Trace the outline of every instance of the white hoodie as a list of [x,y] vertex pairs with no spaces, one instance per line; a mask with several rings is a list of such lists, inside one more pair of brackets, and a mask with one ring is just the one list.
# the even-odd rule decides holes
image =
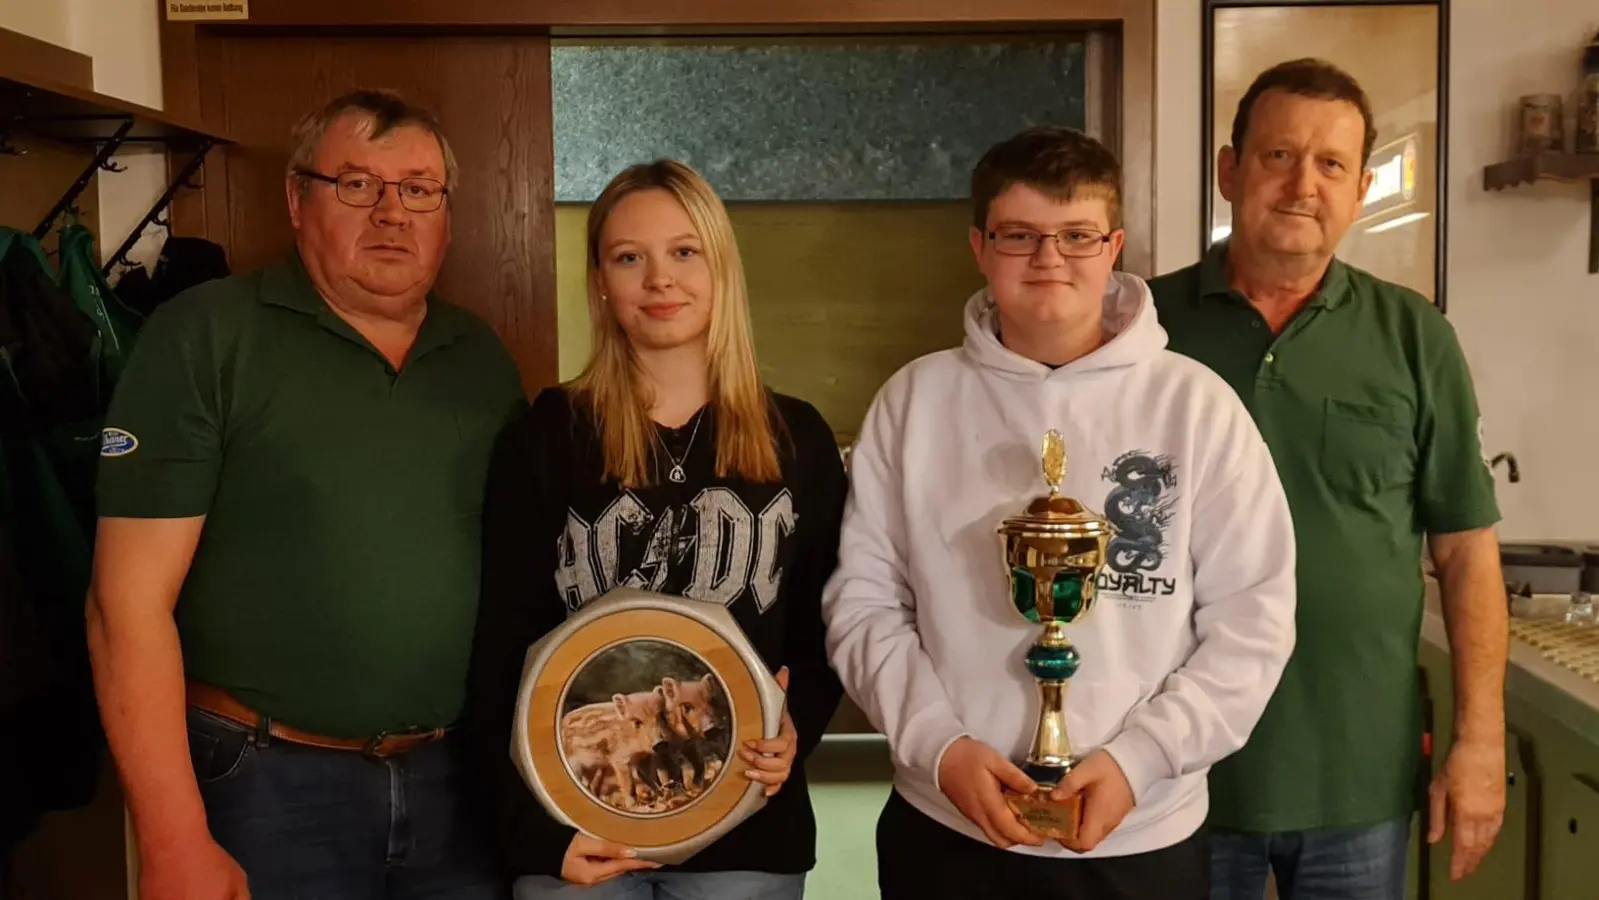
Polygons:
[[[1116,272],[1105,297],[1106,343],[1057,370],[1020,356],[1000,344],[986,290],[967,301],[965,345],[919,358],[890,377],[872,403],[851,458],[852,489],[843,524],[839,565],[823,596],[830,658],[851,697],[889,739],[899,791],[926,815],[981,842],[987,839],[940,791],[936,776],[944,750],[963,734],[980,740],[1019,764],[1028,752],[1039,713],[1035,684],[1023,657],[1040,632],[1011,606],[998,526],[1047,490],[1039,460],[1043,435],[1053,427],[1063,435],[1069,468],[1060,491],[1110,520],[1117,530],[1092,608],[1067,629],[1082,661],[1067,690],[1067,734],[1077,755],[1102,747],[1117,761],[1132,787],[1136,807],[1089,856],[1127,855],[1166,847],[1189,837],[1207,816],[1207,768],[1244,744],[1274,690],[1294,645],[1295,543],[1289,508],[1268,449],[1235,391],[1204,365],[1169,351],[1145,282]],[[1083,857],[1048,840],[1043,847],[1014,846],[1015,852],[1071,858]]]

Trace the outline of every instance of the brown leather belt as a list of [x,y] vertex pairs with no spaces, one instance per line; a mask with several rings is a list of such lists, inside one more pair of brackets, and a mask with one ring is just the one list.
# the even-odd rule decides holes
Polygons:
[[[400,755],[427,743],[441,739],[449,732],[446,728],[408,732],[384,732],[369,738],[348,738],[319,735],[297,729],[274,720],[269,720],[267,730],[270,736],[287,742],[321,748],[359,752],[368,758],[382,759]],[[192,707],[252,730],[260,730],[263,716],[220,688],[187,678],[186,682],[187,704]]]

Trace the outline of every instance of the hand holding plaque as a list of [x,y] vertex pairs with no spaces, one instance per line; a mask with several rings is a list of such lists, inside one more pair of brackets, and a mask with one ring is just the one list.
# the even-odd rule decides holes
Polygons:
[[1044,437],[1041,462],[1049,493],[1032,499],[1024,514],[1006,519],[1001,528],[1011,601],[1018,614],[1044,628],[1026,656],[1026,667],[1036,682],[1041,709],[1030,751],[1021,768],[1040,788],[1034,794],[1007,793],[1008,804],[1019,817],[1040,834],[1064,843],[1073,840],[1081,820],[1081,796],[1056,801],[1049,794],[1080,761],[1073,753],[1066,731],[1065,700],[1068,683],[1079,667],[1081,657],[1066,635],[1066,625],[1078,621],[1093,606],[1097,576],[1103,564],[1112,529],[1106,519],[1088,512],[1077,500],[1059,494],[1066,468],[1065,445],[1058,431],[1051,430]]

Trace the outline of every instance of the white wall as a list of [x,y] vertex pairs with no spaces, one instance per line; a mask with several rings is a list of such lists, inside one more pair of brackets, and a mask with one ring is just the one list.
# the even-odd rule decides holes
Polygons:
[[28,35],[37,39],[61,46],[68,46],[70,42],[70,31],[68,23],[68,4],[74,0],[61,0],[57,2],[39,2],[35,0],[0,0],[0,27]]
[[1575,90],[1581,48],[1599,29],[1599,5],[1591,0],[1519,0],[1509,10],[1503,0],[1454,0],[1451,51],[1448,310],[1471,362],[1483,408],[1487,452],[1514,452],[1521,465],[1521,483],[1507,484],[1501,469],[1499,495],[1505,516],[1500,532],[1507,537],[1599,541],[1599,474],[1592,442],[1599,438],[1594,391],[1599,388],[1599,275],[1587,274],[1589,204],[1585,187],[1547,184],[1491,193],[1482,188],[1482,167],[1508,157],[1516,99],[1523,94],[1554,91],[1569,95]]
[[[0,0],[0,26],[92,57],[95,91],[154,109],[162,108],[158,9],[155,4],[144,0]],[[160,150],[130,146],[115,157],[116,164],[128,167],[126,173],[101,173],[98,179],[102,259],[108,259],[165,189],[165,167]],[[135,262],[151,261],[165,240],[165,230],[155,226],[149,227],[131,255]]]
[[1201,162],[1205,155],[1201,145],[1201,5],[1199,0],[1156,0],[1156,103],[1155,192],[1156,206],[1155,273],[1164,273],[1193,263],[1200,259]]
[[[1599,279],[1586,271],[1589,209],[1586,187],[1550,184],[1490,194],[1482,189],[1481,169],[1508,156],[1517,99],[1526,93],[1575,91],[1581,49],[1599,28],[1599,4],[1589,0],[1451,0],[1447,309],[1471,365],[1483,410],[1486,453],[1512,452],[1520,462],[1521,483],[1509,485],[1502,467],[1496,475],[1504,518],[1499,530],[1503,539],[1599,540],[1599,467],[1593,464],[1599,428]],[[1195,223],[1199,213],[1199,86],[1200,17],[1197,0],[1158,0],[1157,270],[1163,272],[1195,261],[1199,252]]]

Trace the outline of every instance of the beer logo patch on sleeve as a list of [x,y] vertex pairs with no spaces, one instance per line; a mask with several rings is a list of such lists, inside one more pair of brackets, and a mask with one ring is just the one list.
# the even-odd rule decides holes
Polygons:
[[107,427],[102,430],[101,439],[102,443],[100,455],[104,457],[117,457],[131,454],[139,445],[138,439],[130,432],[121,428]]

